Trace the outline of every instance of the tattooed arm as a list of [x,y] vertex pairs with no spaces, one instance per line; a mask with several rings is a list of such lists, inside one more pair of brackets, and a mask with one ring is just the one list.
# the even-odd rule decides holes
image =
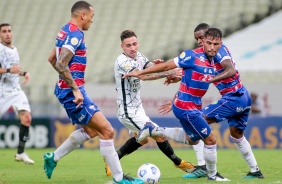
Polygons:
[[73,79],[68,65],[71,60],[73,56],[73,54],[69,49],[62,47],[61,52],[59,58],[59,59],[55,64],[55,68],[58,72],[59,74],[72,90],[77,90],[78,88],[74,80]]
[[56,62],[56,53],[54,48],[48,58],[48,60],[50,63],[59,74],[62,78],[72,90],[73,93],[75,98],[73,101],[74,102],[79,105],[76,106],[79,107],[83,102],[84,98],[74,80],[73,79],[68,65],[71,60],[73,56],[73,54],[69,49],[62,47],[58,62],[57,60]]
[[[148,74],[142,75],[140,77],[141,80],[154,80],[163,78],[169,76],[177,76],[182,75],[182,69],[176,68],[174,69],[162,72]],[[145,67],[144,69],[149,68],[155,65],[151,62],[149,62]]]

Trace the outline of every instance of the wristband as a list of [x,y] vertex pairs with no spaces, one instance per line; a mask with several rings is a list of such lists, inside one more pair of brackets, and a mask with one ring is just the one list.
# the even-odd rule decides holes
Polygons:
[[25,76],[27,73],[28,72],[23,72],[23,76]]
[[6,73],[10,73],[10,68],[7,68],[6,71]]

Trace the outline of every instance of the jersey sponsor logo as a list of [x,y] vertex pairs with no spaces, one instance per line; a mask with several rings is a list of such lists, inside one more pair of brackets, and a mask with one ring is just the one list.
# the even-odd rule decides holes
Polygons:
[[183,59],[186,55],[185,51],[184,53],[183,51],[180,55],[180,58]]
[[82,113],[81,115],[78,119],[79,122],[81,122],[85,117],[84,113],[83,115]]
[[95,106],[94,105],[90,105],[89,108],[90,109],[95,110]]
[[205,57],[204,56],[200,56],[199,59],[201,62],[205,62]]
[[58,38],[62,40],[64,40],[66,35],[67,35],[67,33],[61,30],[60,31],[57,35],[57,39]]
[[71,38],[71,44],[75,46],[76,45],[78,44],[78,40],[75,36],[74,38]]
[[191,56],[188,56],[184,58],[183,61],[184,62],[185,62],[191,59]]
[[140,79],[134,79],[131,83],[132,92],[136,93],[140,90],[141,84],[140,83]]

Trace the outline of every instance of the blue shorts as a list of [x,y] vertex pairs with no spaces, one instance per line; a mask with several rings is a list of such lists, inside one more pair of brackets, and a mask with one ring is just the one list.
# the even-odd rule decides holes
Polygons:
[[217,123],[227,119],[228,121],[229,126],[233,126],[238,128],[244,131],[247,125],[247,124],[249,112],[251,108],[251,98],[248,92],[245,87],[242,87],[238,92],[234,93],[229,93],[225,95],[219,100],[218,101],[211,104],[204,108],[203,109],[203,115],[207,117],[208,118],[215,119]]
[[80,124],[87,125],[94,114],[95,112],[100,111],[98,107],[88,96],[83,88],[80,88],[80,90],[84,98],[83,104],[80,107],[76,108],[77,104],[73,102],[74,98],[72,91],[71,91],[63,98],[58,98],[61,104],[62,104],[66,111],[68,115],[68,116],[73,124]]
[[172,107],[174,114],[179,120],[182,126],[186,133],[190,138],[193,142],[195,142],[201,139],[203,139],[209,136],[211,132],[211,128],[208,124],[207,122],[204,118],[201,111],[197,110],[183,110],[179,109],[173,105]]

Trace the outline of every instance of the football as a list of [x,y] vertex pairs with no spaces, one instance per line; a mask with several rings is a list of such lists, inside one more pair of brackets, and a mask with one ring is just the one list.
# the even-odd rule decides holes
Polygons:
[[155,184],[159,183],[160,179],[160,177],[161,173],[159,169],[156,165],[149,163],[148,163],[141,165],[138,169],[137,173],[137,177],[145,182],[145,184]]

